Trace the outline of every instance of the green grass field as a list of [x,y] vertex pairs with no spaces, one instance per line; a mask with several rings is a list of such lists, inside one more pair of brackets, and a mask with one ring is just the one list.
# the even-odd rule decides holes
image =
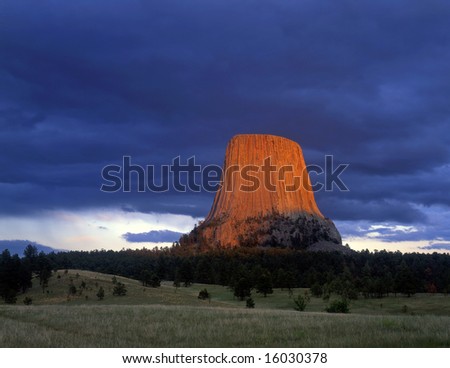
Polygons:
[[[327,303],[318,298],[312,298],[305,312],[294,311],[294,304],[287,291],[277,289],[267,297],[254,293],[255,309],[245,309],[245,302],[236,300],[227,288],[215,285],[194,285],[188,288],[175,288],[168,282],[156,289],[143,287],[138,281],[116,277],[127,286],[128,295],[120,297],[112,295],[112,275],[108,275],[84,271],[69,270],[67,274],[61,270],[51,278],[47,292],[43,293],[38,283],[24,295],[19,295],[17,305],[0,305],[0,347],[450,347],[450,296],[438,295],[416,295],[410,298],[401,296],[378,299],[362,299],[351,302],[349,315],[324,313]],[[87,286],[80,295],[68,296],[68,286],[72,283],[79,288],[83,280]],[[211,294],[211,301],[197,299],[198,291],[206,287]],[[100,301],[95,295],[101,285],[105,290],[105,299]],[[27,295],[33,299],[33,305],[23,306],[22,301]],[[296,289],[293,297],[305,290]]]

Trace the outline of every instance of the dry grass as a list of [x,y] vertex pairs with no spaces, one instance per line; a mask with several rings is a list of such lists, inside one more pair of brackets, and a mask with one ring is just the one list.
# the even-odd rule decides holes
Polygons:
[[438,316],[392,316],[334,315],[315,313],[301,313],[293,311],[232,309],[213,307],[169,306],[152,305],[144,306],[115,305],[95,306],[1,306],[0,311],[0,319],[2,327],[0,334],[0,347],[7,347],[450,347],[450,317]]
[[[51,279],[47,293],[43,293],[38,284],[17,300],[19,304],[25,296],[33,297],[33,305],[0,305],[0,347],[450,347],[450,297],[439,295],[418,295],[412,298],[400,297],[384,298],[380,300],[359,300],[351,304],[351,315],[331,315],[323,312],[326,304],[322,299],[313,297],[305,313],[293,311],[293,302],[286,291],[278,290],[266,298],[255,293],[256,309],[250,310],[244,309],[245,302],[236,301],[228,289],[217,285],[195,285],[189,288],[176,289],[168,282],[157,289],[145,288],[137,281],[118,277],[118,281],[126,284],[129,293],[124,297],[112,297],[112,276],[85,271],[70,270],[66,273],[61,271]],[[67,297],[68,287],[72,282],[78,288],[83,280],[87,285],[80,295]],[[198,291],[206,286],[212,295],[212,302],[197,300]],[[95,295],[100,285],[106,290],[105,300],[99,301]],[[408,306],[406,314],[402,312],[404,304]],[[304,291],[295,290],[294,295]]]

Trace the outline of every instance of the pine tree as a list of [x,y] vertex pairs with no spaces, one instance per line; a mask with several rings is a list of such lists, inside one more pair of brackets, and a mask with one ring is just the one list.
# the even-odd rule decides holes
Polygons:
[[243,277],[238,280],[238,281],[233,288],[234,290],[234,295],[241,300],[243,300],[247,297],[250,297],[252,287],[250,282],[248,278]]
[[400,265],[397,273],[395,277],[395,287],[396,291],[405,294],[409,297],[416,292],[416,285],[417,281],[412,271],[407,265],[404,260]]
[[104,290],[102,286],[101,285],[96,295],[97,296],[99,300],[103,300],[105,295],[105,294]]
[[272,294],[273,292],[272,283],[272,279],[269,273],[265,272],[259,276],[256,282],[256,287],[257,293],[263,294],[265,298],[268,294]]
[[113,295],[116,296],[125,296],[127,292],[126,286],[123,283],[119,282],[118,281],[113,290]]

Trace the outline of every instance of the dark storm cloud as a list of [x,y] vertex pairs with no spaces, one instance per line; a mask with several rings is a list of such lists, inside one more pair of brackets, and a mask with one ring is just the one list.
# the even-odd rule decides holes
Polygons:
[[[426,220],[426,216],[419,210],[415,208],[410,204],[392,200],[374,200],[370,201],[356,200],[347,200],[343,199],[335,200],[332,198],[327,202],[325,202],[321,209],[327,216],[331,211],[336,214],[335,218],[342,220],[351,220],[364,219],[376,222],[389,221],[394,221],[407,224],[427,221]],[[333,210],[333,206],[337,206],[339,207]]]
[[0,159],[1,211],[5,214],[31,213],[52,208],[118,207],[143,212],[167,212],[206,216],[213,195],[205,193],[102,193],[100,172],[105,165],[120,162],[123,155],[130,155],[141,164],[167,164],[178,155],[185,158],[195,155],[199,162],[221,164],[227,141],[236,133],[269,133],[283,135],[300,143],[308,163],[322,164],[324,154],[334,154],[336,162],[350,165],[343,178],[350,192],[318,192],[316,197],[323,212],[335,220],[395,221],[399,223],[427,223],[427,217],[420,206],[449,206],[450,116],[450,87],[445,76],[450,75],[450,5],[445,1],[265,1],[173,1],[155,2],[109,1],[64,2],[2,1],[0,12],[2,35],[0,39]]
[[156,243],[169,242],[173,242],[178,240],[182,234],[182,233],[172,231],[168,230],[153,230],[148,232],[142,233],[127,233],[122,236],[127,242],[152,242]]
[[387,242],[416,241],[427,241],[435,243],[441,243],[450,238],[450,229],[448,226],[448,219],[450,215],[449,207],[444,205],[427,207],[414,206],[412,204],[410,210],[425,217],[425,220],[415,221],[384,220],[382,219],[364,220],[356,221],[352,220],[344,221],[337,221],[337,225],[344,238],[359,237],[369,237],[380,241]]
[[450,251],[450,244],[448,243],[436,243],[420,247],[421,249],[426,250],[445,250]]

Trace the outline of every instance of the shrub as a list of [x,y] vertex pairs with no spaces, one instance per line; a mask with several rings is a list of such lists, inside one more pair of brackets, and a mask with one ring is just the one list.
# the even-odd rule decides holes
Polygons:
[[150,281],[150,286],[154,288],[157,288],[161,286],[161,281],[159,277],[155,274],[152,274]]
[[255,303],[253,299],[251,297],[247,299],[246,302],[246,308],[253,308],[255,307]]
[[103,300],[103,299],[105,295],[105,293],[103,287],[100,287],[96,295],[97,296],[99,300]]
[[71,295],[75,295],[77,293],[77,289],[75,285],[70,285],[69,290],[69,294]]
[[155,288],[160,287],[161,281],[157,274],[148,270],[143,270],[140,275],[140,279],[142,282],[143,286],[149,286]]
[[27,297],[24,298],[23,303],[26,305],[31,305],[32,303],[32,298],[31,298],[27,296]]
[[206,288],[202,290],[201,290],[198,295],[198,299],[204,300],[209,299],[210,299],[211,296],[210,295]]
[[300,295],[297,296],[297,299],[294,300],[295,305],[294,309],[298,311],[304,311],[306,307],[310,300],[310,297],[308,293],[309,292],[305,292],[304,296]]
[[348,301],[345,299],[341,299],[339,300],[335,300],[332,302],[330,304],[326,309],[327,312],[330,313],[349,313],[349,308]]

